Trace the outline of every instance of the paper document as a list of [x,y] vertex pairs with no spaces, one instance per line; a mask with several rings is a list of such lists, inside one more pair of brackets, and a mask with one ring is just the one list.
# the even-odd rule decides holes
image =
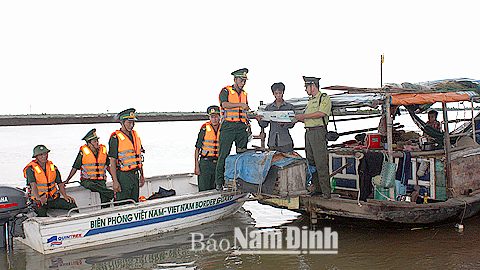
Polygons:
[[297,122],[297,121],[294,117],[296,112],[292,111],[257,111],[256,114],[259,115],[263,116],[262,120],[264,121],[285,122]]

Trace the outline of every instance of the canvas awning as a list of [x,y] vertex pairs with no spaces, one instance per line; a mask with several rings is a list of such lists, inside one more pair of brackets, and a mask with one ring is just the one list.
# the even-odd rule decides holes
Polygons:
[[392,100],[391,105],[403,105],[426,104],[440,102],[444,103],[453,102],[466,101],[470,100],[470,98],[474,96],[478,96],[477,92],[469,91],[463,92],[457,92],[435,93],[416,93],[394,94],[391,95]]

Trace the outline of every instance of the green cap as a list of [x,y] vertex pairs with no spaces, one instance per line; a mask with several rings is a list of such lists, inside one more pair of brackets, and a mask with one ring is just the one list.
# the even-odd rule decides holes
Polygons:
[[248,68],[247,70],[247,68],[243,68],[232,72],[231,75],[232,75],[236,78],[238,77],[240,78],[247,79]]
[[41,145],[37,145],[33,150],[33,154],[32,158],[34,158],[39,155],[43,153],[47,153],[51,151],[45,147],[47,146]]
[[318,84],[320,79],[322,78],[310,77],[303,76],[303,78],[305,82],[305,86],[307,86],[311,84]]
[[117,114],[116,118],[121,121],[126,120],[137,120],[135,112],[137,111],[133,108],[129,108]]
[[213,105],[211,107],[210,105],[207,109],[207,113],[208,115],[215,114],[220,114],[220,110],[219,106]]
[[95,128],[91,130],[81,139],[84,140],[87,142],[93,139],[99,139],[99,138],[96,134],[96,130]]

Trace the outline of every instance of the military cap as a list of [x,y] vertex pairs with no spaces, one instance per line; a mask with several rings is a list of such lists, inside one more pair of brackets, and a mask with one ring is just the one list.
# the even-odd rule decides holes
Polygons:
[[135,112],[137,111],[133,108],[129,108],[117,114],[116,118],[121,121],[126,120],[137,120]]
[[207,113],[208,115],[215,114],[220,114],[220,110],[219,106],[213,105],[211,107],[210,105],[207,109]]
[[96,129],[94,129],[96,128],[92,129],[81,139],[84,140],[87,142],[93,139],[99,139],[99,138],[96,134]]
[[272,92],[278,89],[279,91],[280,89],[283,93],[285,90],[285,86],[282,82],[278,82],[273,84],[272,84],[271,88]]
[[303,78],[305,82],[305,86],[306,86],[310,84],[318,84],[320,79],[322,78],[310,77],[303,76]]
[[248,68],[247,70],[247,68],[243,68],[232,72],[231,75],[232,75],[236,78],[238,77],[240,78],[247,79]]
[[51,151],[43,145],[37,145],[33,150],[33,154],[32,158],[34,158],[39,155],[43,153],[47,153]]

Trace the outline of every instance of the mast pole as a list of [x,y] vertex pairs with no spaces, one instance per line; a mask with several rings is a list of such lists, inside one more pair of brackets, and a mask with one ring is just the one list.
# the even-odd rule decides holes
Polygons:
[[381,86],[380,88],[383,88],[383,68],[384,56],[382,53],[381,58],[380,72]]
[[392,158],[391,154],[393,153],[393,120],[390,112],[391,108],[391,98],[390,94],[386,94],[385,105],[386,122],[387,130],[387,149],[389,158],[389,162],[392,162]]
[[471,106],[472,122],[472,127],[473,135],[473,139],[475,143],[478,143],[476,139],[476,130],[475,121],[474,106],[473,99],[469,100],[471,101]]
[[[390,162],[394,162],[393,153],[393,121],[392,116],[390,112],[391,108],[391,95],[387,93],[385,100],[385,110],[387,133],[387,151],[388,161]],[[389,188],[389,197],[394,200],[395,198],[395,193],[394,188]]]
[[446,103],[442,103],[443,116],[444,122],[444,129],[445,131],[444,136],[444,140],[445,160],[446,158],[445,165],[446,189],[447,189],[447,198],[449,198],[453,197],[452,190],[451,168],[451,166],[450,139],[448,125],[447,107]]

